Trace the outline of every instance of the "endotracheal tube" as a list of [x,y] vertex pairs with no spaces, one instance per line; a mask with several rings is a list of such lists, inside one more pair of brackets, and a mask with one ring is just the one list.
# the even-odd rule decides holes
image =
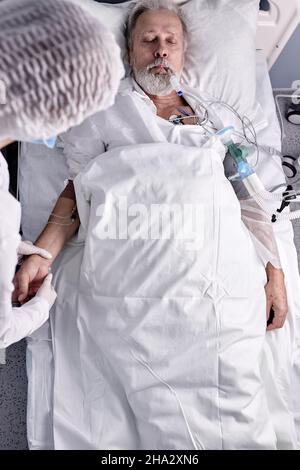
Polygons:
[[175,74],[172,74],[170,77],[170,82],[176,92],[178,96],[183,96],[184,93],[181,86],[179,81]]

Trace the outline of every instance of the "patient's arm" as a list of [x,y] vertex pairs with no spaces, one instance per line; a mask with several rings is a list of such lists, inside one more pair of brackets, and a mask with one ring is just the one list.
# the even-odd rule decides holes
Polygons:
[[262,261],[265,267],[268,281],[265,287],[266,297],[266,315],[268,323],[267,329],[270,330],[283,327],[288,311],[287,295],[285,286],[284,275],[281,266],[279,254],[272,223],[267,215],[251,197],[247,199],[240,199],[242,220],[248,229],[258,254]]
[[73,182],[70,180],[67,186],[58,199],[52,213],[49,218],[46,226],[38,238],[35,244],[40,247],[48,250],[52,254],[53,258],[50,263],[52,263],[64,246],[67,241],[77,232],[80,224],[78,215],[76,209],[76,198],[74,190]]
[[[263,212],[256,204],[252,203],[248,193],[242,182],[239,180],[232,182],[233,188],[240,202],[243,220],[248,229],[258,253],[265,267],[268,281],[265,287],[266,295],[266,314],[268,322],[268,330],[279,328],[283,326],[288,312],[287,295],[283,270],[279,268],[281,264],[277,248],[276,238],[273,225]],[[259,176],[267,188],[281,183],[285,180],[280,163],[271,158],[266,154],[261,154],[261,163]],[[230,176],[236,173],[232,158],[227,155],[224,162],[226,175]],[[276,209],[276,203],[268,202],[267,206],[272,214]],[[272,309],[274,313],[274,318],[271,310]]]
[[14,280],[15,286],[14,299],[23,302],[28,298],[34,296],[48,273],[50,267],[67,242],[77,231],[80,224],[76,209],[76,200],[73,184],[70,180],[67,186],[58,199],[52,213],[49,218],[46,226],[38,238],[35,243],[39,247],[47,249],[54,257],[50,260],[46,260],[36,255],[29,256],[23,263]]

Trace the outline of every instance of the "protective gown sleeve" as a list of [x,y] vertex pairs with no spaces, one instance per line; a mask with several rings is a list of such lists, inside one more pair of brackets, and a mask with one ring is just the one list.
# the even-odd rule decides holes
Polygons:
[[265,267],[270,262],[276,269],[281,269],[281,264],[275,236],[272,223],[267,215],[255,201],[254,199],[250,198],[248,199],[240,199],[241,212],[242,220],[249,231],[252,240],[257,252]]
[[12,281],[14,274],[17,261],[17,250],[20,240],[19,232],[20,218],[20,204],[6,191],[0,190],[0,348],[5,348],[11,344],[29,335],[43,324],[47,319],[49,315],[49,304],[44,298],[35,298],[31,300],[23,306],[19,308],[12,308],[11,298],[13,290],[13,285]]
[[[276,235],[270,216],[266,214],[248,193],[243,183],[239,179],[232,182],[233,189],[240,203],[242,219],[249,232],[257,253],[265,266],[269,262],[277,269],[281,269],[281,263],[279,253],[277,246]],[[269,169],[269,173],[279,175],[278,177],[280,182],[281,173],[280,168],[276,164],[270,159],[264,163],[263,168]],[[227,155],[224,162],[225,171],[226,177],[236,173],[232,158]],[[271,213],[275,211],[278,206],[278,202],[271,202],[267,201],[267,207]],[[265,183],[265,174],[258,174],[267,188],[270,182]],[[262,158],[267,158],[263,154]]]

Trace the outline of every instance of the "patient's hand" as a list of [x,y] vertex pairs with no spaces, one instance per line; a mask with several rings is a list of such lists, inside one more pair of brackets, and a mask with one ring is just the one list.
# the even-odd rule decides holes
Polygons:
[[13,294],[13,301],[18,301],[22,304],[29,300],[30,298],[34,297],[36,293],[39,289],[43,282],[45,278],[49,273],[49,268],[51,265],[51,261],[44,259],[37,255],[31,255],[23,262],[20,269],[15,276],[14,280],[15,290]]
[[287,316],[288,311],[288,307],[287,296],[284,279],[284,275],[282,270],[274,268],[269,262],[266,269],[267,272],[268,282],[265,287],[267,303],[267,318],[268,324],[267,329],[268,331],[283,327]]

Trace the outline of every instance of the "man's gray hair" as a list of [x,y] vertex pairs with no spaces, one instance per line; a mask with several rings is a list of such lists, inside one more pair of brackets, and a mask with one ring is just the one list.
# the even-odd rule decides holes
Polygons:
[[145,12],[151,10],[157,10],[164,9],[172,11],[177,14],[182,24],[184,36],[184,42],[186,46],[187,25],[186,25],[185,18],[179,6],[172,0],[137,0],[133,5],[129,14],[126,24],[125,33],[127,44],[128,50],[131,50],[133,41],[133,35],[136,24],[139,17]]

